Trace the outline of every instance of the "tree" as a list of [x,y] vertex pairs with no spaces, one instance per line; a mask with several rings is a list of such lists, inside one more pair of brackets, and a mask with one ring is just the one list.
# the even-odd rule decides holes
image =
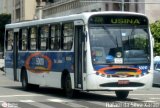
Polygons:
[[154,51],[154,55],[157,56],[159,55],[160,57],[160,19],[159,21],[155,21],[157,22],[151,24],[150,26],[152,35],[153,35],[155,42]]
[[8,14],[2,13],[4,14],[0,14],[0,51],[3,51],[4,47],[4,39],[5,29],[5,25],[11,23],[11,16],[12,15]]

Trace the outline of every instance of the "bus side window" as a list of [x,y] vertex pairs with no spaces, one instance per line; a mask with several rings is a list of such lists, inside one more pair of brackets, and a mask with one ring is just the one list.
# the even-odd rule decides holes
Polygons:
[[27,46],[28,40],[27,35],[28,37],[28,29],[25,28],[21,30],[20,39],[19,37],[20,41],[19,39],[19,44],[20,50],[25,51],[27,50]]
[[8,30],[10,31],[7,31],[6,44],[6,50],[10,50],[9,51],[13,50],[13,40],[14,34],[12,30]]
[[46,50],[47,48],[47,42],[49,34],[49,29],[48,25],[47,25],[40,27],[40,48],[39,46],[40,50]]
[[73,42],[74,26],[73,23],[65,23],[64,25],[63,23],[62,31],[63,29],[62,33],[63,31],[62,36],[62,49],[65,50],[70,50],[72,48]]
[[37,27],[32,27],[30,28],[29,37],[30,35],[29,40],[29,49],[32,50],[36,50],[37,48]]
[[60,35],[61,37],[60,29],[60,25],[58,24],[54,25],[52,25],[51,28],[51,32],[49,42],[50,40],[50,44],[48,45],[50,45],[50,49],[53,50],[59,50],[60,46]]

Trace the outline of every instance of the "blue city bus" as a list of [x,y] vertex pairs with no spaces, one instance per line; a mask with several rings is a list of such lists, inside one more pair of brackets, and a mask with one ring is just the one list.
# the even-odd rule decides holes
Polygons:
[[84,13],[66,16],[36,20],[16,23],[6,25],[5,46],[5,68],[6,76],[15,81],[21,81],[23,90],[28,90],[33,87],[45,86],[63,89],[65,92],[67,97],[74,97],[77,91],[115,91],[117,97],[121,99],[126,99],[130,91],[141,89],[148,89],[152,86],[153,68],[153,39],[150,31],[148,18],[143,14],[127,12],[87,12]]

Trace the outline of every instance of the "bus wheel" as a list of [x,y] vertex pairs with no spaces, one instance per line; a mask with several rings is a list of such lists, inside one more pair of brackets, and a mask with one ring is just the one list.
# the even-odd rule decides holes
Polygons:
[[67,74],[65,78],[64,87],[65,95],[69,98],[73,98],[74,96],[74,90],[72,88],[71,79],[69,73],[68,76]]
[[30,84],[28,84],[28,78],[26,70],[23,69],[22,71],[21,80],[23,90],[27,91],[28,90],[30,89]]
[[116,95],[118,99],[126,99],[129,93],[129,91],[115,91]]

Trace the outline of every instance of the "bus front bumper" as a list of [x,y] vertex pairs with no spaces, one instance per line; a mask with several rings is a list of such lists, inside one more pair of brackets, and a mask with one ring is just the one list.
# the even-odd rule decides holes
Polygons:
[[151,73],[148,74],[143,76],[138,77],[134,77],[120,78],[110,78],[99,76],[95,74],[92,74],[88,75],[87,80],[87,90],[107,90],[111,91],[122,90],[129,90],[129,91],[141,89],[150,89],[152,86],[153,74]]

